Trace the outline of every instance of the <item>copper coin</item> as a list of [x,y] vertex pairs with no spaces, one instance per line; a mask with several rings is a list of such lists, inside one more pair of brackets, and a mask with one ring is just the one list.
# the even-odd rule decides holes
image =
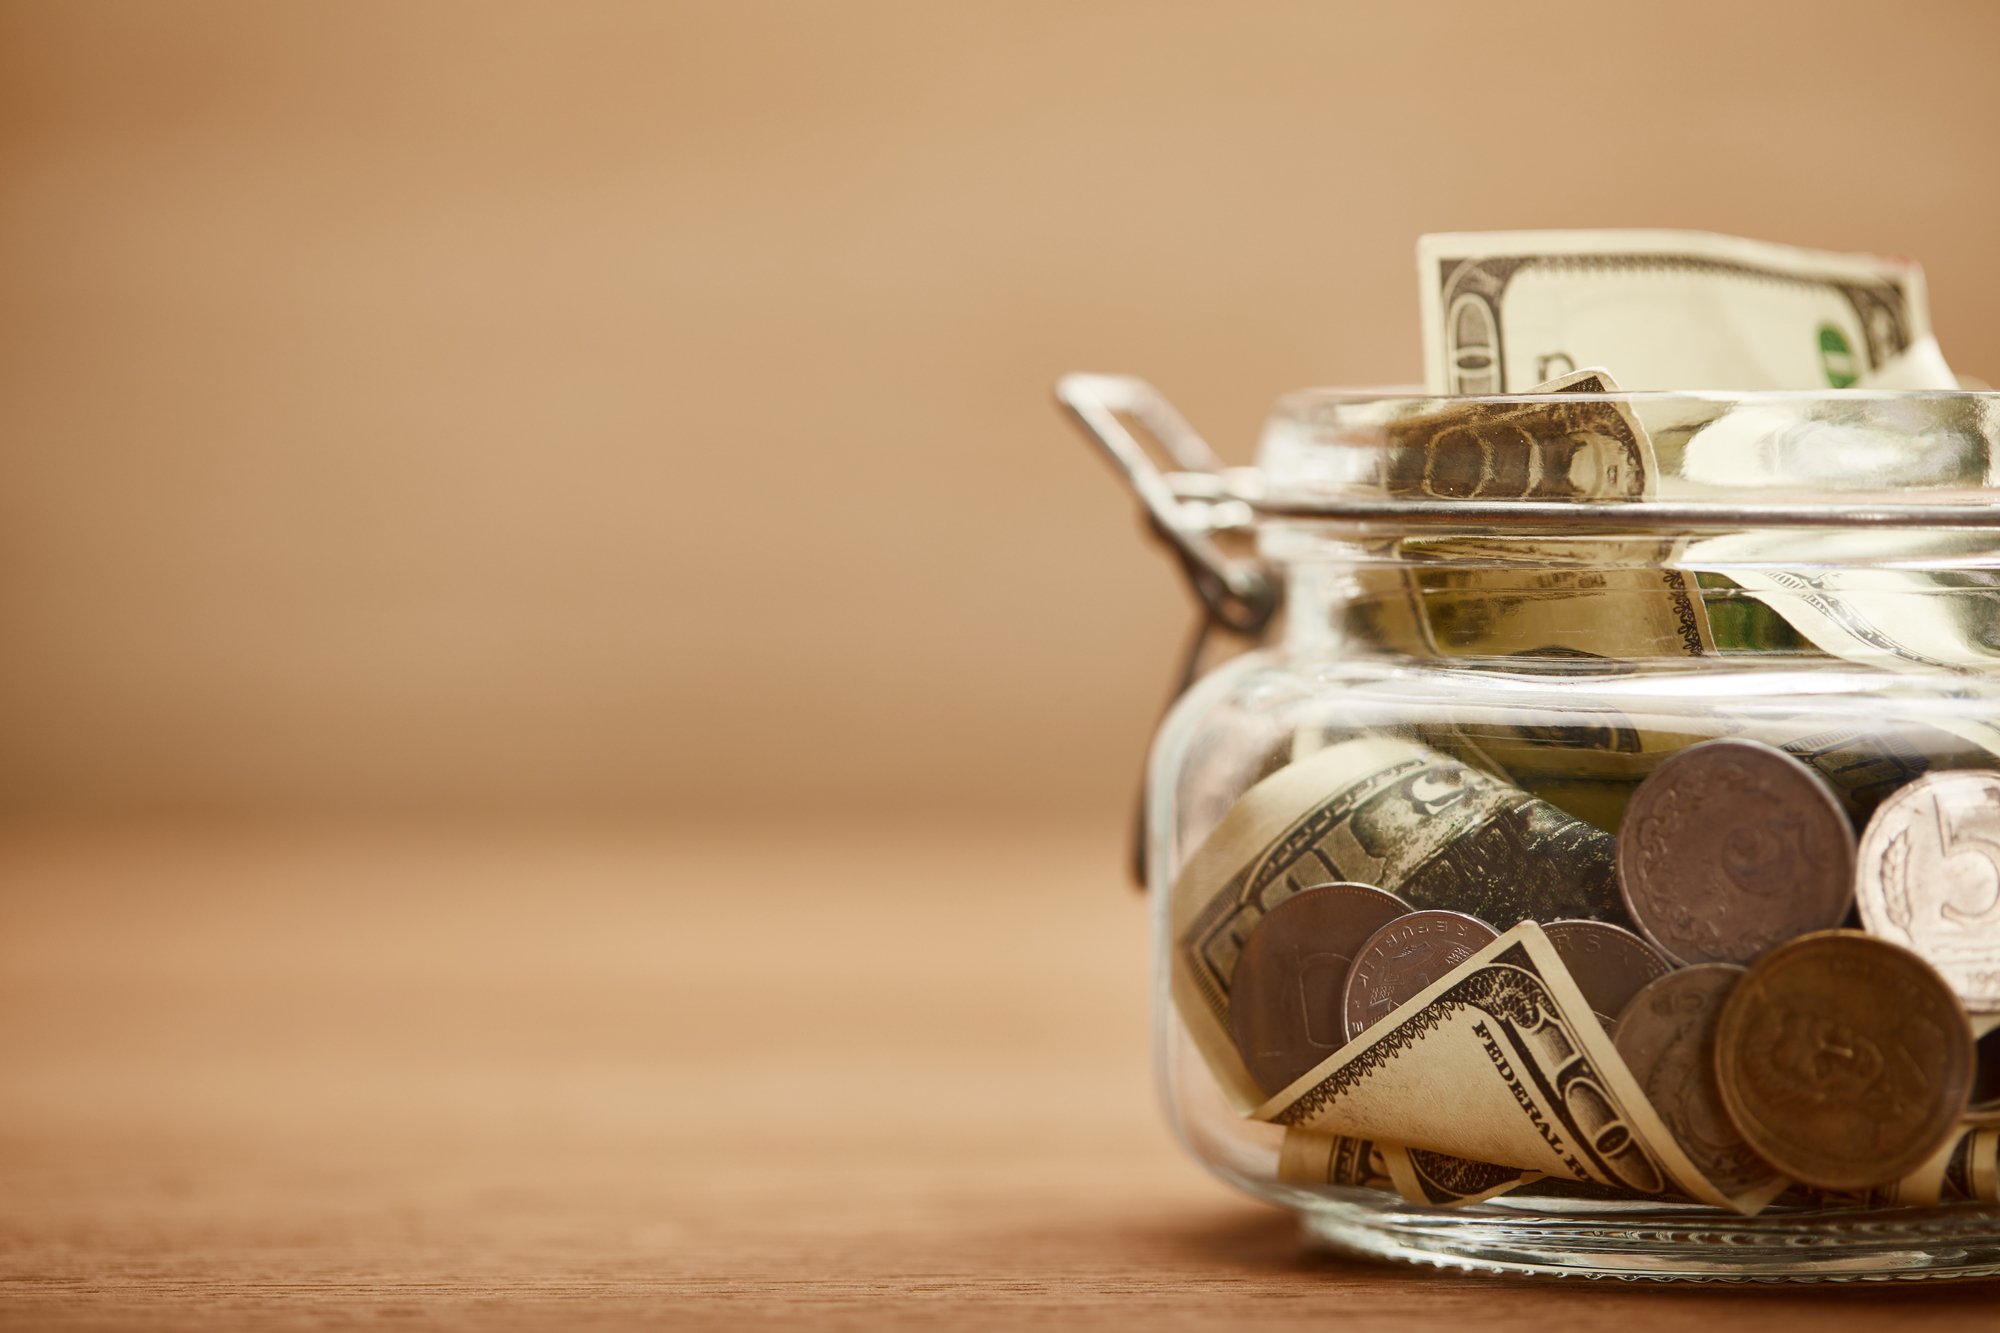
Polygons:
[[1497,939],[1498,933],[1483,921],[1462,913],[1433,909],[1408,913],[1382,926],[1355,954],[1346,980],[1344,1004],[1346,1036],[1351,1039]]
[[1785,939],[1841,924],[1853,899],[1855,839],[1838,799],[1816,771],[1778,749],[1750,740],[1716,740],[1692,746],[1663,762],[1634,792],[1621,824],[1616,852],[1620,886],[1628,911],[1642,934],[1676,963],[1749,962]]
[[1233,1038],[1254,1081],[1267,1095],[1277,1093],[1338,1050],[1345,1042],[1342,1002],[1351,957],[1379,928],[1410,910],[1400,898],[1371,886],[1343,883],[1310,887],[1289,897],[1264,914],[1245,940],[1230,978],[1229,1019]]
[[1717,1084],[1729,1118],[1755,1152],[1792,1180],[1832,1190],[1856,1190],[1887,1184],[1912,1171],[1949,1139],[1967,1106],[1974,1078],[1975,1054],[1971,1025],[1948,984],[1916,954],[1859,931],[1834,929],[1779,944],[1751,967],[1722,1005],[1716,1033]]
[[1754,1152],[1730,1120],[1718,1089],[1715,1065],[1715,1031],[1722,1003],[1747,971],[1733,964],[1705,964],[1668,972],[1641,988],[1619,1015],[1613,1038],[1616,1048],[1672,1136],[1705,1177],[1725,1193],[1733,1195],[1777,1180],[1779,1174]]
[[1607,1032],[1614,1031],[1619,1015],[1644,986],[1669,972],[1672,966],[1641,938],[1619,927],[1591,920],[1563,920],[1546,923],[1543,928],[1576,985]]
[[2000,772],[1950,771],[1926,775],[1899,789],[1878,807],[1860,840],[1857,897],[1862,924],[1871,933],[1915,951],[1939,971],[1971,1011],[2000,1011]]

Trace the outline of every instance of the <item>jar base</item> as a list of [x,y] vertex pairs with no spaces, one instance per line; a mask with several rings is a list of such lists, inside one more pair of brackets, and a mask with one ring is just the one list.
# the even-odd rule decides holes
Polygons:
[[1661,1281],[1797,1283],[1862,1281],[1963,1280],[2000,1276],[2000,1208],[1970,1204],[1875,1210],[1775,1211],[1747,1219],[1710,1210],[1621,1203],[1551,1209],[1541,1200],[1532,1213],[1496,1204],[1451,1211],[1415,1207],[1372,1193],[1342,1190],[1343,1198],[1321,1196],[1298,1208],[1308,1243],[1351,1254],[1491,1273]]

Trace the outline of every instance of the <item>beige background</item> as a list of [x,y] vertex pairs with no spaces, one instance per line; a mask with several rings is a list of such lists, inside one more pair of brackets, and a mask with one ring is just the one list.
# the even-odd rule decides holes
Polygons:
[[1425,229],[1579,225],[1695,226],[1924,259],[1944,347],[1964,371],[2000,372],[1997,7],[1976,3],[1423,4],[125,4],[64,1],[0,9],[0,810],[19,816],[564,814],[676,819],[740,810],[1066,815],[1116,831],[1188,610],[1169,564],[1142,545],[1131,504],[1049,407],[1049,383],[1065,368],[1132,369],[1159,382],[1231,458],[1244,459],[1269,398],[1302,383],[1405,380],[1418,369],[1411,243]]

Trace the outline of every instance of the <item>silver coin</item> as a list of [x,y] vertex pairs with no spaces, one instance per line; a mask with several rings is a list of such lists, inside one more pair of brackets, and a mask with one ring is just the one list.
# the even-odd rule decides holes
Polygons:
[[1881,803],[1859,843],[1857,897],[1862,923],[1870,933],[1909,949],[1932,965],[1971,1012],[2000,1011],[2000,771],[1934,772],[1903,787]]

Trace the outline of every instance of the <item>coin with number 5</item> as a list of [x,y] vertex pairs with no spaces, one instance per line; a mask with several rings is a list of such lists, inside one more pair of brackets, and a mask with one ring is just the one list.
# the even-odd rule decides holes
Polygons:
[[2000,772],[1956,771],[1929,774],[1900,789],[1881,804],[1868,825],[1859,846],[1857,896],[1862,922],[1869,932],[1914,951],[1937,969],[1971,1012],[2000,1011]]

